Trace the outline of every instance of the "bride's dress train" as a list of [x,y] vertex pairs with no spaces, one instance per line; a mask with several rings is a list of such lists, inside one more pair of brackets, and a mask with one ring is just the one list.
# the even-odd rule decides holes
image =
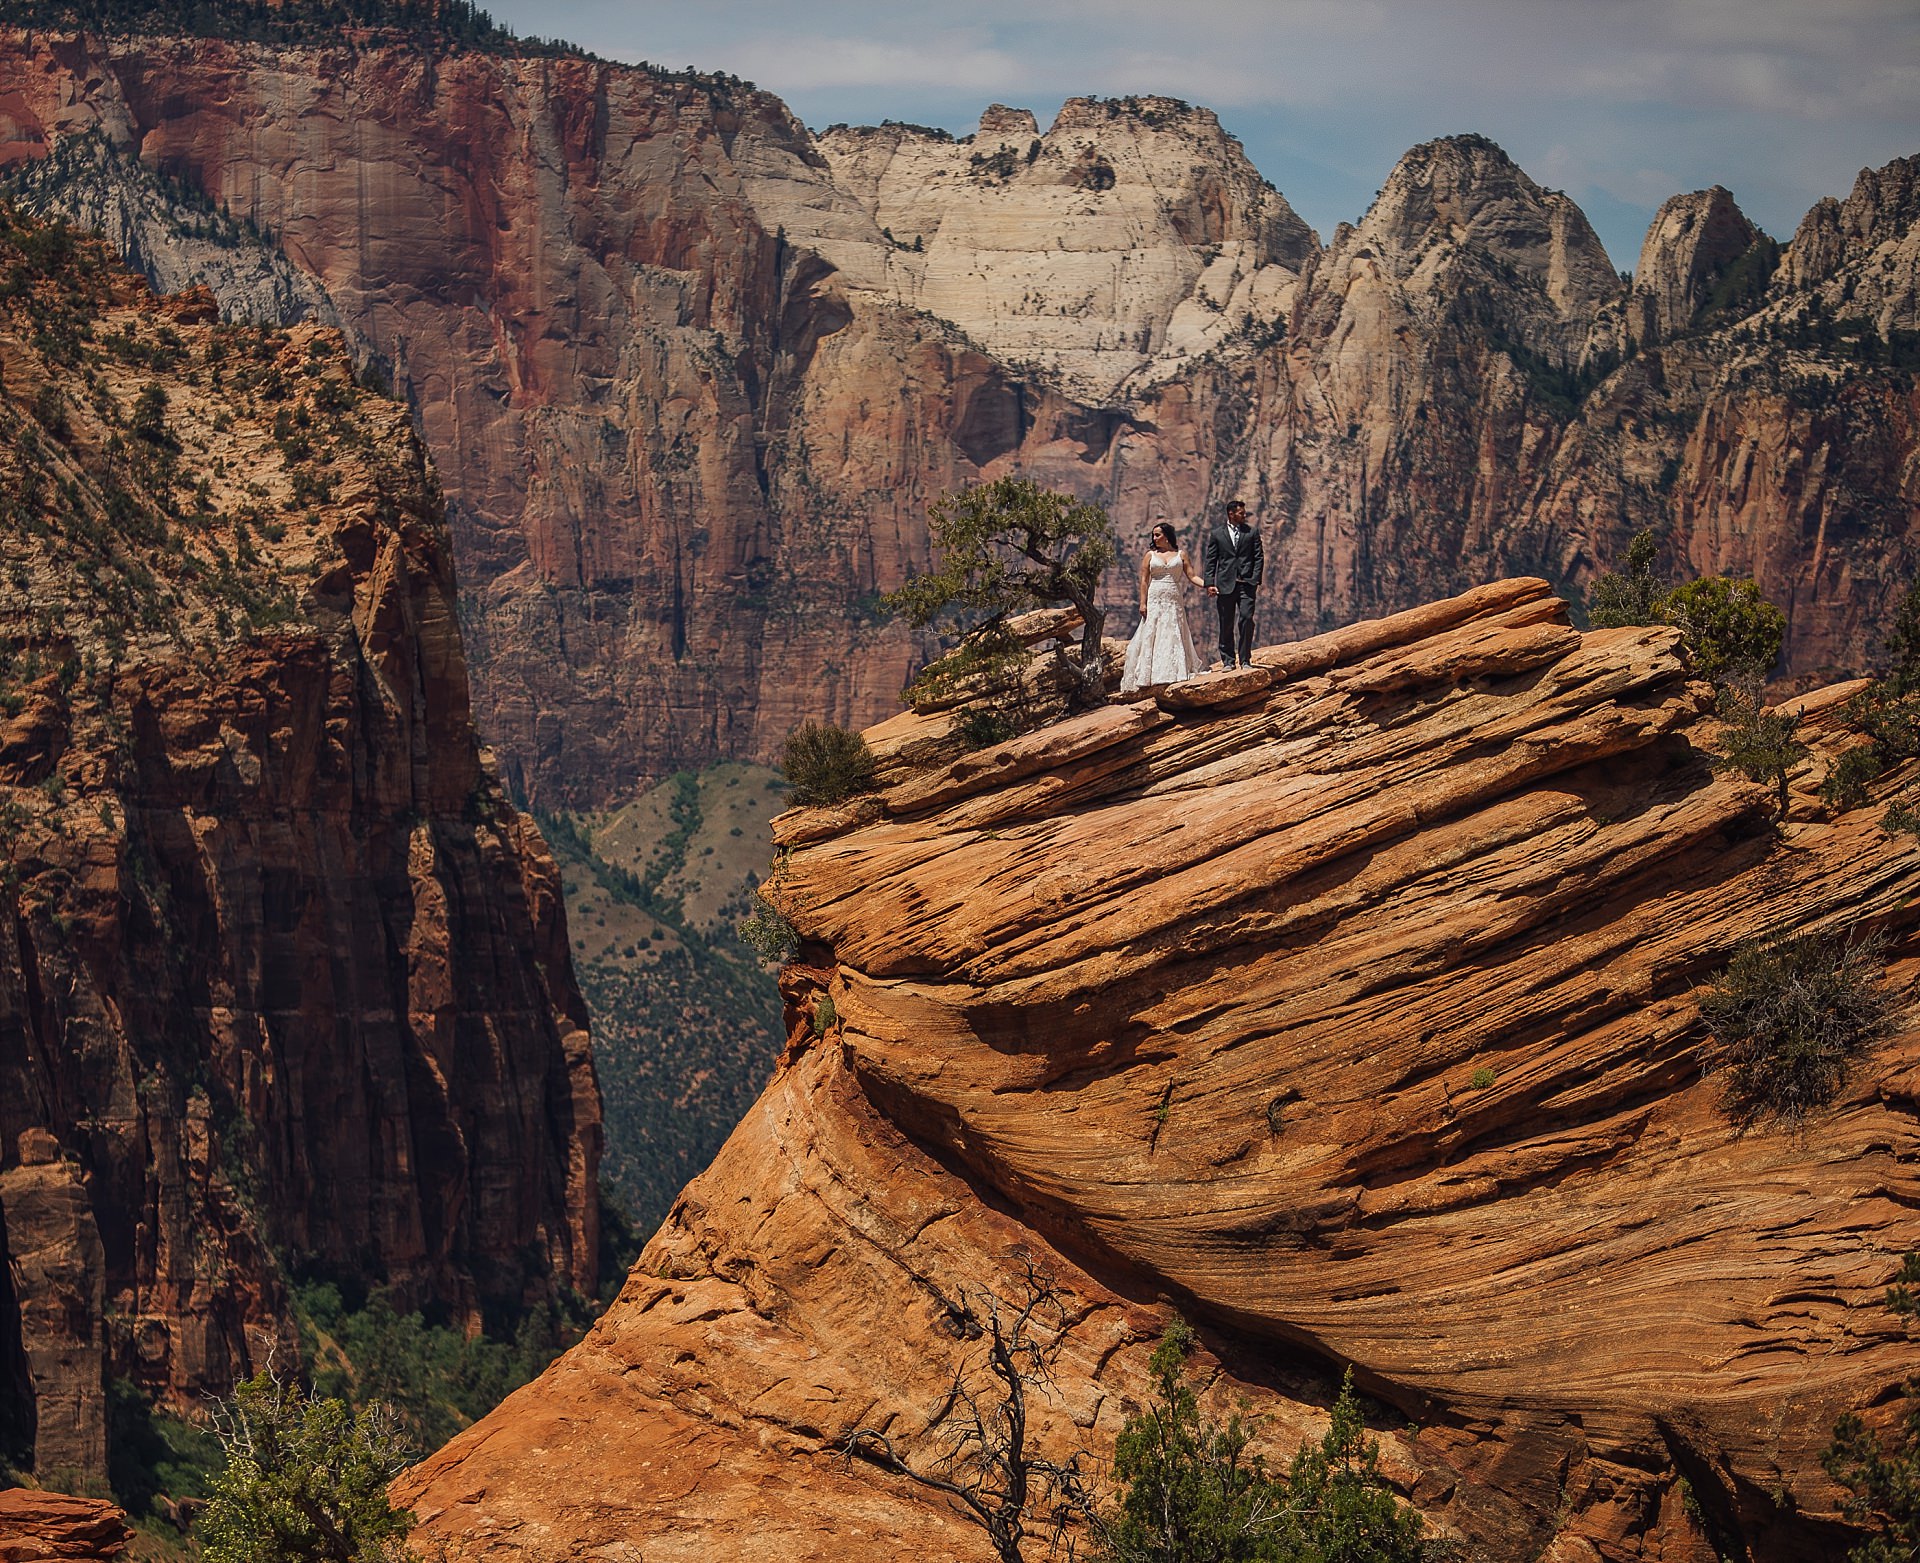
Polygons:
[[1180,553],[1153,552],[1148,555],[1149,577],[1146,614],[1128,644],[1120,687],[1122,694],[1190,678],[1202,671],[1186,620],[1179,586],[1187,568]]

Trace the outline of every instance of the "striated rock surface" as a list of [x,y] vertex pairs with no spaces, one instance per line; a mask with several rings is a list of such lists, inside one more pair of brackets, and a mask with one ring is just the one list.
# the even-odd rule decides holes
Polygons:
[[[1043,137],[1031,114],[997,107],[984,114],[978,133],[964,141],[911,126],[829,130],[819,140],[836,188],[851,194],[880,231],[863,246],[796,209],[783,224],[790,238],[816,249],[842,272],[851,288],[868,289],[950,323],[1003,363],[1036,365],[1079,400],[1096,407],[1124,398],[1124,382],[1150,366],[1163,377],[1190,359],[1282,320],[1318,249],[1317,237],[1251,165],[1211,112],[1165,98],[1101,100],[1070,99]],[[754,190],[763,208],[776,197]]]
[[216,208],[194,187],[169,183],[96,132],[56,140],[45,158],[18,165],[0,189],[16,206],[33,213],[58,214],[74,225],[99,235],[162,295],[203,287],[213,294],[224,319],[262,325],[288,325],[305,321],[338,328],[342,322],[322,287],[279,252],[263,234]]
[[0,1563],[107,1563],[124,1556],[132,1539],[126,1515],[109,1502],[17,1487],[0,1491]]
[[[1362,220],[1320,244],[1207,111],[1163,98],[1071,99],[1047,128],[1021,108],[993,105],[970,139],[899,125],[808,133],[777,100],[735,82],[568,57],[453,52],[350,28],[329,46],[0,33],[0,163],[51,165],[19,178],[39,208],[108,223],[151,273],[202,277],[234,308],[319,309],[276,291],[284,264],[314,278],[363,356],[390,367],[446,480],[480,724],[531,795],[560,803],[603,803],[677,768],[727,756],[769,759],[797,720],[878,721],[924,652],[871,606],[926,558],[925,504],[958,484],[1015,470],[1110,506],[1129,552],[1158,518],[1187,521],[1238,495],[1269,532],[1262,635],[1298,637],[1517,572],[1577,587],[1618,559],[1635,528],[1655,527],[1673,573],[1746,572],[1790,611],[1787,671],[1804,682],[1856,671],[1915,563],[1914,321],[1920,242],[1909,162],[1866,173],[1846,201],[1821,203],[1778,259],[1723,191],[1676,197],[1657,219],[1630,287],[1567,196],[1541,188],[1485,137],[1457,136],[1412,149]],[[170,241],[58,147],[92,135],[271,237],[282,258],[213,254],[189,223]],[[1124,567],[1109,587],[1122,631],[1132,613]]]
[[440,501],[402,406],[358,388],[337,332],[223,327],[206,293],[156,302],[93,241],[0,223],[0,536],[0,1190],[2,1457],[45,1478],[97,1482],[105,1468],[108,1373],[181,1411],[292,1345],[287,1274],[389,1287],[402,1308],[431,1303],[464,1321],[595,1284],[598,1104],[582,1011],[567,959],[558,876],[535,830],[507,805],[474,737]]
[[1801,702],[1814,757],[1795,774],[1788,818],[1771,822],[1767,789],[1709,766],[1715,723],[1667,628],[1578,633],[1544,581],[1520,579],[1257,654],[1255,670],[1092,712],[970,756],[954,751],[947,715],[898,717],[872,732],[882,790],[857,808],[788,813],[775,826],[790,854],[771,891],[804,939],[783,980],[793,1037],[780,1072],[707,1173],[693,1182],[588,1340],[397,1485],[453,1558],[548,1560],[596,1552],[751,1558],[978,1557],[983,1542],[935,1497],[834,1452],[849,1429],[875,1426],[930,1459],[939,1404],[980,1289],[1014,1300],[1028,1263],[1056,1279],[1069,1303],[1055,1387],[1038,1412],[1042,1448],[1107,1458],[1170,1305],[1203,1322],[1217,1404],[1250,1399],[1279,1454],[1318,1429],[1341,1363],[1384,1405],[1383,1469],[1432,1522],[1490,1560],[1832,1559],[1849,1541],[1817,1453],[1842,1410],[1877,1407],[1915,1364],[1915,1344],[1879,1303],[1901,1253],[1920,1245],[1920,1034],[1911,1015],[1805,1134],[1726,1120],[1696,993],[1749,938],[1871,926],[1891,938],[1886,980],[1909,999],[1920,968],[1920,846],[1879,829],[1879,804],[1832,815],[1816,799],[1847,687]]

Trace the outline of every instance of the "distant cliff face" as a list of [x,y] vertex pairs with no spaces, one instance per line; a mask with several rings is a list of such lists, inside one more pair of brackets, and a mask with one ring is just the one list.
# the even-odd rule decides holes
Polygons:
[[[1895,163],[1814,212],[1782,256],[1721,190],[1676,197],[1656,222],[1629,288],[1570,199],[1539,187],[1484,138],[1456,137],[1409,152],[1366,217],[1321,245],[1207,111],[1166,99],[1072,100],[1044,131],[1026,111],[995,106],[967,141],[903,125],[808,134],[775,99],[737,84],[571,58],[432,53],[358,34],[326,47],[11,33],[0,47],[0,159],[24,163],[87,131],[250,221],[317,284],[363,352],[393,367],[447,483],[481,727],[536,796],[582,803],[619,796],[675,767],[723,756],[768,757],[803,716],[867,723],[889,712],[918,652],[872,605],[926,558],[925,504],[960,483],[1017,470],[1109,505],[1130,551],[1159,517],[1189,522],[1234,494],[1249,500],[1270,536],[1264,634],[1297,636],[1517,570],[1577,586],[1617,558],[1634,528],[1656,527],[1675,571],[1746,570],[1790,610],[1789,671],[1810,678],[1854,668],[1914,565],[1913,318],[1920,263],[1910,167]],[[138,251],[153,275],[207,274],[241,310],[286,292],[267,262],[243,266],[148,234]],[[34,181],[33,202],[136,227],[78,173]],[[1131,612],[1123,570],[1111,595],[1123,625]]]
[[743,1559],[977,1558],[982,1540],[943,1500],[838,1451],[851,1428],[881,1428],[930,1463],[949,1372],[969,1350],[955,1308],[1020,1298],[1027,1265],[1055,1278],[1068,1300],[1054,1391],[1033,1401],[1039,1447],[1104,1469],[1116,1432],[1148,1393],[1144,1363],[1172,1301],[1204,1326],[1213,1405],[1249,1397],[1277,1457],[1318,1431],[1341,1363],[1384,1405],[1382,1470],[1435,1524],[1490,1560],[1834,1559],[1851,1539],[1818,1455],[1841,1411],[1875,1405],[1912,1367],[1912,1345],[1880,1306],[1885,1280],[1920,1236],[1911,1196],[1920,1046],[1912,1015],[1807,1133],[1728,1122],[1697,996],[1746,939],[1815,929],[1878,928],[1891,938],[1886,982],[1906,998],[1920,969],[1919,846],[1881,830],[1879,803],[1834,815],[1817,800],[1846,685],[1806,699],[1803,729],[1815,748],[1776,830],[1767,789],[1710,768],[1715,725],[1666,628],[1577,633],[1543,580],[1518,580],[1257,654],[1255,671],[1197,681],[953,759],[947,717],[902,716],[868,733],[882,761],[879,797],[775,822],[790,856],[772,888],[806,942],[783,978],[793,1036],[784,1066],[708,1172],[693,1182],[588,1340],[399,1484],[430,1538],[468,1559],[539,1559],[672,1543]]
[[42,227],[7,227],[0,234],[0,536],[0,1234],[0,1456],[52,1480],[102,1476],[109,1373],[182,1410],[293,1345],[284,1284],[291,1273],[391,1288],[401,1306],[433,1302],[467,1318],[595,1283],[598,1099],[552,860],[484,766],[473,728],[440,501],[403,407],[360,389],[335,333],[222,327],[206,294],[156,302],[99,247]]

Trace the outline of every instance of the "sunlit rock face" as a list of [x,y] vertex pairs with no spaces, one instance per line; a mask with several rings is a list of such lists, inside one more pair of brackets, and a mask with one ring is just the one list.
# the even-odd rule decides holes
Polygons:
[[874,1426],[930,1460],[966,1298],[1020,1299],[1027,1265],[1055,1279],[1068,1300],[1054,1387],[1035,1411],[1040,1448],[1102,1462],[1146,1390],[1144,1361],[1172,1306],[1204,1323],[1214,1405],[1250,1399],[1278,1455],[1317,1431],[1342,1363],[1382,1404],[1383,1468],[1432,1523],[1491,1559],[1706,1559],[1738,1543],[1756,1560],[1833,1558],[1848,1542],[1819,1452],[1841,1411],[1874,1404],[1911,1369],[1911,1345],[1880,1306],[1885,1279],[1920,1238],[1912,1201],[1920,1040],[1909,1019],[1806,1132],[1728,1121],[1697,997],[1743,940],[1803,930],[1882,929],[1896,992],[1919,972],[1915,842],[1881,830],[1879,801],[1835,815],[1817,799],[1848,685],[1805,697],[1802,725],[1814,748],[1776,825],[1769,789],[1710,767],[1717,725],[1667,628],[1578,633],[1543,580],[1516,580],[1258,654],[1254,670],[1174,686],[966,755],[942,716],[902,716],[868,733],[882,763],[877,796],[776,822],[789,856],[771,891],[804,940],[783,978],[793,1037],[780,1072],[707,1173],[692,1183],[588,1341],[399,1484],[430,1539],[469,1559],[554,1559],[576,1548],[677,1546],[749,1558],[975,1557],[982,1542],[941,1499],[836,1452],[847,1431]]

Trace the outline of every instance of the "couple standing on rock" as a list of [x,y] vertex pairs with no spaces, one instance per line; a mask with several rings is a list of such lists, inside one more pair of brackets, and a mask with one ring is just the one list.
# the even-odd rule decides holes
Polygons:
[[1202,573],[1196,573],[1177,540],[1173,527],[1165,521],[1155,524],[1139,575],[1141,623],[1128,644],[1120,688],[1123,694],[1192,677],[1202,671],[1181,600],[1181,577],[1204,589],[1215,601],[1218,613],[1220,653],[1215,669],[1251,666],[1255,602],[1265,563],[1262,539],[1247,518],[1245,504],[1235,499],[1208,532],[1202,550]]

